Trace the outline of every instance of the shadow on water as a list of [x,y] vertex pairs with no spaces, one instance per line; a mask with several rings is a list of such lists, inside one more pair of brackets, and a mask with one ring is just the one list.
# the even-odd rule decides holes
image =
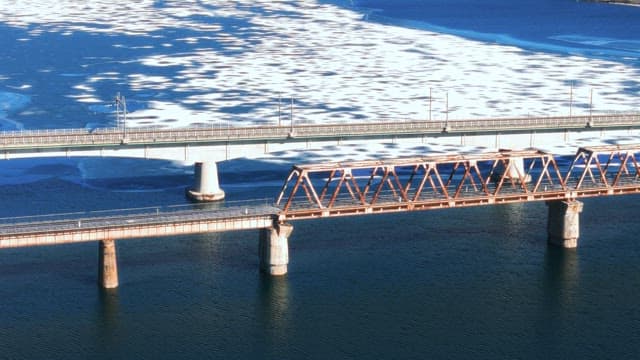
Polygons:
[[225,200],[209,202],[200,202],[193,200],[189,198],[190,199],[188,199],[191,205],[191,208],[195,210],[219,210],[223,209],[227,206],[228,206],[226,201]]
[[580,277],[579,266],[579,253],[573,249],[564,249],[549,245],[544,256],[544,271],[541,286],[541,303],[542,309],[540,313],[545,315],[540,317],[536,326],[536,331],[541,341],[545,346],[550,355],[555,353],[555,356],[569,350],[575,340],[572,335],[575,331],[575,315],[577,306]]
[[574,299],[574,294],[579,284],[579,255],[575,249],[564,249],[553,246],[549,246],[545,254],[545,271],[544,288],[546,291],[547,306],[549,307],[550,312],[565,308],[569,308],[573,305]]
[[105,289],[98,287],[96,315],[96,332],[98,343],[98,347],[102,349],[103,353],[107,353],[113,349],[119,342],[118,336],[119,332],[119,322],[120,314],[118,289]]
[[291,309],[291,295],[287,276],[270,276],[261,274],[259,281],[258,296],[260,300],[257,317],[262,324],[261,328],[266,329],[267,333],[265,337],[266,349],[286,349],[288,342],[288,338],[291,334],[291,326],[290,322],[292,318]]

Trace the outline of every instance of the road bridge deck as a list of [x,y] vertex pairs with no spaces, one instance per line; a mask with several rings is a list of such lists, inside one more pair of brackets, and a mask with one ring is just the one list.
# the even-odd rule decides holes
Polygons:
[[459,120],[411,121],[394,121],[351,124],[299,124],[294,127],[286,126],[234,127],[199,127],[170,129],[154,128],[135,128],[131,129],[111,128],[90,130],[84,129],[54,129],[0,132],[0,150],[7,150],[57,149],[61,147],[85,148],[106,147],[128,145],[146,145],[157,146],[171,144],[196,143],[215,143],[263,141],[298,141],[306,139],[372,137],[394,135],[416,135],[469,132],[501,132],[505,133],[517,131],[599,128],[627,128],[640,126],[640,113],[604,115],[481,119]]

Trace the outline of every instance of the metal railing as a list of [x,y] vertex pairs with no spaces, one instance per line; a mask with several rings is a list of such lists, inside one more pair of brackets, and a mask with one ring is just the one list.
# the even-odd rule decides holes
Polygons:
[[403,134],[435,134],[445,132],[453,133],[471,131],[511,131],[544,129],[553,130],[587,128],[585,127],[600,128],[631,127],[640,125],[640,113],[625,114],[577,116],[508,118],[437,121],[395,121],[352,124],[326,124],[298,125],[293,128],[286,126],[233,127],[221,128],[200,126],[196,127],[169,129],[147,128],[131,128],[126,131],[116,128],[102,128],[93,130],[81,129],[49,129],[0,132],[0,149],[62,147],[79,146],[83,147],[100,146],[117,146],[123,144],[145,144],[190,143],[224,141],[242,141],[297,138],[348,137]]
[[260,216],[275,216],[279,210],[273,204],[273,199],[252,199],[254,200],[235,201],[223,203],[203,203],[118,209],[100,210],[81,212],[73,212],[26,216],[0,218],[0,235],[27,233],[49,232],[65,230],[88,228],[96,229],[100,228],[133,225],[139,225],[160,224],[204,220],[250,218]]

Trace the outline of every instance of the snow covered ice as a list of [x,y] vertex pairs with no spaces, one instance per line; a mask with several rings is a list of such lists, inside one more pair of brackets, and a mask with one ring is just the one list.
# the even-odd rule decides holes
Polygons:
[[[359,12],[313,1],[293,2],[251,1],[218,1],[210,5],[190,1],[168,2],[147,1],[120,3],[108,1],[31,1],[5,3],[0,11],[0,21],[12,26],[27,28],[31,38],[50,31],[65,34],[87,32],[106,37],[117,35],[122,42],[114,42],[110,46],[129,50],[127,60],[139,63],[139,72],[120,73],[101,70],[98,62],[118,62],[126,59],[97,59],[87,56],[78,65],[86,76],[76,78],[66,95],[74,97],[80,102],[110,102],[112,94],[98,90],[117,82],[129,88],[128,98],[135,99],[137,93],[183,92],[186,96],[159,100],[149,99],[148,106],[132,115],[130,125],[177,127],[199,124],[231,122],[235,125],[270,124],[277,122],[277,100],[280,93],[285,110],[290,98],[294,97],[294,117],[301,123],[315,123],[427,118],[429,88],[433,93],[433,117],[442,119],[448,92],[450,118],[465,118],[568,114],[570,83],[574,83],[574,112],[587,111],[590,91],[594,88],[594,111],[628,111],[636,109],[637,100],[625,93],[625,81],[638,76],[637,68],[616,62],[527,51],[512,47],[473,41],[453,36],[366,21]],[[144,46],[127,44],[129,38],[145,38]]]

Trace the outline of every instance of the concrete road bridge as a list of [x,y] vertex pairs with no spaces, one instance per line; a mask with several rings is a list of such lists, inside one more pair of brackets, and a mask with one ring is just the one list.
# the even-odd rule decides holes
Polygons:
[[354,144],[390,143],[448,145],[452,146],[473,145],[491,148],[506,148],[517,149],[565,144],[580,136],[588,135],[595,139],[608,135],[624,135],[635,134],[640,126],[640,114],[614,114],[608,115],[509,118],[461,120],[415,121],[395,121],[349,124],[311,124],[291,126],[229,127],[200,127],[171,129],[149,128],[32,130],[0,133],[0,157],[6,159],[36,157],[64,157],[77,156],[100,157],[124,157],[181,161],[195,164],[195,183],[188,194],[197,201],[218,200],[224,198],[224,192],[219,185],[216,162],[243,157],[259,157],[273,152]]
[[260,266],[262,271],[272,275],[286,274],[289,260],[288,239],[293,229],[291,223],[301,219],[312,219],[462,207],[545,201],[548,206],[547,230],[549,243],[565,248],[576,248],[579,236],[579,216],[583,206],[579,199],[588,197],[609,196],[640,193],[640,144],[595,146],[579,148],[570,164],[561,167],[553,154],[538,150],[505,150],[487,153],[434,155],[393,159],[294,165],[274,203],[270,201],[230,204],[195,204],[177,207],[133,209],[104,212],[49,215],[32,218],[14,218],[0,219],[0,248],[63,244],[78,242],[98,241],[100,257],[99,274],[101,287],[110,288],[118,286],[115,240],[251,229],[260,229],[259,246]]

